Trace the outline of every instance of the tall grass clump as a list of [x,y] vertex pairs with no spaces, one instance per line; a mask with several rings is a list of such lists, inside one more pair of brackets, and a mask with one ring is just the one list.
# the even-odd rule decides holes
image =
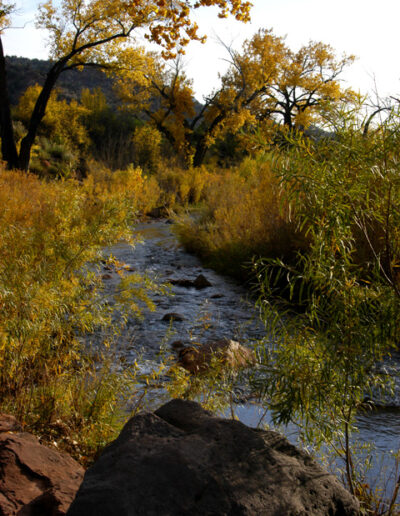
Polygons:
[[95,366],[82,337],[95,329],[112,327],[112,306],[118,309],[138,313],[146,304],[150,305],[144,280],[135,274],[122,278],[121,291],[114,305],[105,302],[102,292],[101,272],[97,265],[103,257],[102,249],[122,239],[132,242],[131,229],[147,187],[139,168],[112,173],[99,169],[81,183],[71,180],[45,182],[36,176],[15,171],[9,172],[1,168],[0,173],[0,346],[0,411],[13,413],[26,427],[49,439],[62,435],[66,444],[73,441],[77,447],[75,455],[81,458],[94,453],[97,446],[106,441],[112,434],[122,396],[132,378],[129,371],[123,381],[118,380],[104,365],[101,372]]
[[206,167],[188,168],[182,168],[172,164],[164,163],[159,166],[155,176],[161,192],[160,197],[160,203],[167,208],[179,210],[190,205],[195,205],[204,200],[207,185],[210,175]]
[[284,258],[290,258],[298,248],[306,245],[304,237],[292,221],[289,206],[285,200],[283,188],[273,173],[273,158],[268,155],[261,155],[257,158],[247,158],[237,167],[229,170],[209,171],[203,194],[203,208],[196,214],[180,220],[177,227],[179,237],[187,249],[200,255],[208,265],[234,276],[243,277],[243,266],[251,261],[254,256],[278,256]]

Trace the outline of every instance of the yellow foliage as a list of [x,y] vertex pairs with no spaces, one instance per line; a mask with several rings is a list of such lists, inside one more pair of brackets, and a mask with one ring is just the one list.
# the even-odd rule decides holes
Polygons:
[[209,173],[205,167],[201,167],[184,169],[177,167],[171,167],[163,166],[158,172],[156,177],[161,190],[161,194],[160,199],[162,204],[173,209],[177,205],[187,205],[190,203],[197,203],[203,199],[205,190],[210,177]]
[[[54,140],[59,140],[68,144],[71,148],[76,149],[87,146],[89,142],[88,136],[85,128],[81,120],[84,115],[88,113],[87,108],[81,105],[73,99],[69,104],[66,100],[57,100],[57,91],[53,91],[47,106],[46,113],[42,123],[42,133]],[[21,97],[15,111],[15,116],[27,125],[28,124],[37,99],[41,91],[41,87],[37,84],[29,87]]]
[[176,45],[183,47],[192,39],[203,39],[197,33],[197,24],[191,20],[191,6],[195,9],[205,6],[209,7],[214,5],[218,7],[221,15],[226,16],[229,12],[239,20],[248,21],[251,4],[244,0],[199,0],[193,4],[187,1],[179,2],[168,2],[164,0],[150,0],[142,2],[136,1],[128,3],[124,0],[115,0],[111,2],[100,0],[92,0],[85,2],[74,0],[63,0],[58,8],[53,0],[49,0],[40,6],[37,22],[37,26],[50,32],[51,57],[55,60],[61,59],[65,56],[72,55],[72,60],[77,66],[84,62],[102,62],[109,65],[113,63],[124,48],[124,41],[138,29],[146,27],[149,31],[144,35],[148,39],[163,46],[165,56],[171,56]]
[[105,95],[101,89],[97,88],[92,91],[87,88],[83,88],[81,95],[81,105],[89,112],[101,112],[107,108],[107,101]]
[[162,138],[160,132],[155,128],[147,124],[136,129],[133,136],[133,142],[135,147],[136,163],[150,172],[155,172],[160,164],[161,158],[161,142]]
[[[149,116],[155,127],[165,135],[178,153],[188,156],[191,150],[188,141],[192,132],[187,120],[195,116],[194,93],[192,83],[181,70],[179,58],[175,63],[175,67],[169,67],[154,54],[140,54],[143,62],[141,68],[137,66],[135,58],[126,59],[126,53],[135,55],[136,51],[140,52],[140,49],[128,49],[123,58],[125,66],[121,67],[118,83],[119,95],[131,108],[140,112],[144,112]],[[152,107],[155,102],[157,106],[156,110]],[[147,69],[142,73],[137,71]]]
[[182,219],[178,227],[178,232],[183,242],[188,248],[197,252],[215,267],[233,274],[242,274],[242,265],[255,255],[264,256],[288,256],[304,243],[303,237],[299,234],[291,221],[289,207],[283,200],[283,192],[273,173],[273,162],[267,159],[246,159],[238,168],[227,171],[209,172],[203,193],[205,207],[203,215],[199,217]]
[[[49,432],[48,423],[59,417],[79,434],[79,430],[92,436],[107,433],[103,423],[83,413],[93,402],[101,413],[102,406],[96,393],[93,401],[93,389],[101,388],[105,400],[110,399],[117,407],[119,394],[107,389],[111,386],[104,379],[98,384],[97,375],[91,377],[90,364],[87,360],[88,351],[77,337],[100,327],[110,327],[113,309],[102,301],[102,280],[96,265],[102,257],[102,249],[122,239],[132,241],[131,227],[140,206],[148,202],[149,187],[140,170],[132,168],[112,173],[104,169],[97,169],[81,183],[73,180],[47,182],[31,174],[6,171],[0,167],[0,301],[0,409],[10,411],[32,428]],[[152,307],[147,295],[147,289],[155,287],[136,274],[122,278],[121,289],[115,305],[121,311],[138,312],[146,305]],[[105,410],[110,417],[114,410]],[[93,429],[89,431],[89,422]]]
[[3,30],[9,26],[10,22],[10,15],[14,9],[15,8],[15,4],[13,4],[7,3],[2,0],[0,0],[0,36]]

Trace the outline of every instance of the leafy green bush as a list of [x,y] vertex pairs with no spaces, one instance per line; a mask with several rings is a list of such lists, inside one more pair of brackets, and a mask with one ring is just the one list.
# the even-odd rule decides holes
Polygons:
[[[302,425],[305,435],[314,443],[328,442],[344,460],[348,488],[366,505],[376,503],[368,496],[368,487],[360,481],[351,453],[350,434],[354,427],[356,412],[366,407],[364,400],[374,388],[390,389],[387,378],[376,372],[375,364],[399,345],[400,335],[400,288],[398,271],[400,256],[400,136],[399,112],[393,110],[389,117],[369,135],[362,134],[354,115],[348,113],[334,137],[315,143],[301,138],[290,145],[276,160],[274,169],[299,228],[307,233],[309,245],[306,253],[301,253],[289,265],[277,259],[260,265],[258,270],[262,293],[259,303],[273,338],[260,349],[262,367],[255,382],[278,422],[294,421]],[[293,317],[290,301],[281,298],[276,283],[276,267],[289,280],[291,291],[302,291],[305,311]],[[394,497],[384,510],[394,511]]]

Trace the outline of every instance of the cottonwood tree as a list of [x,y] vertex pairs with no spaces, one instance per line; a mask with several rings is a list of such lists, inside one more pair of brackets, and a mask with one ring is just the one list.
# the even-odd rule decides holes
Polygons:
[[135,113],[145,113],[150,121],[166,138],[177,153],[182,156],[185,162],[189,163],[193,152],[194,144],[193,139],[198,122],[202,119],[205,106],[197,114],[192,81],[188,79],[184,71],[181,56],[172,62],[165,62],[157,54],[147,54],[148,63],[147,73],[139,75],[131,71],[129,66],[132,60],[130,56],[124,59],[128,66],[122,70],[118,83],[118,93],[123,100]]
[[[248,21],[251,4],[245,0],[177,0],[173,1],[159,0],[111,0],[107,2],[100,0],[62,0],[59,6],[50,0],[39,6],[36,27],[47,30],[49,36],[51,65],[32,113],[28,127],[27,133],[21,142],[19,154],[17,152],[10,125],[2,121],[2,134],[7,146],[3,150],[3,157],[11,168],[16,166],[25,170],[29,169],[30,154],[39,125],[44,116],[51,93],[61,73],[73,69],[79,69],[85,66],[99,66],[109,71],[118,65],[118,56],[127,43],[141,29],[145,30],[145,37],[162,46],[164,57],[172,57],[176,45],[184,46],[192,39],[203,39],[198,35],[196,23],[191,20],[191,9],[214,6],[219,7],[219,16],[224,17],[232,13],[238,20]],[[10,106],[7,97],[3,95],[0,100],[2,113]]]
[[221,78],[221,86],[205,98],[201,109],[195,110],[192,85],[186,76],[179,61],[171,70],[158,61],[151,69],[152,73],[148,75],[146,84],[140,84],[125,77],[123,87],[125,100],[143,99],[143,95],[158,101],[146,107],[148,116],[165,135],[177,150],[182,149],[191,157],[194,167],[201,164],[209,147],[217,138],[222,137],[229,132],[236,133],[246,125],[253,126],[268,121],[275,131],[278,124],[282,124],[291,130],[307,128],[328,105],[351,97],[352,92],[341,87],[339,76],[345,67],[355,60],[353,56],[336,57],[331,47],[319,42],[311,42],[294,53],[286,44],[284,39],[273,34],[271,30],[260,30],[249,40],[244,43],[240,52],[225,44],[229,68]]
[[[331,46],[323,43],[310,41],[307,45],[301,47],[298,51],[294,52],[285,45],[285,51],[279,64],[279,72],[261,93],[254,108],[257,119],[269,118],[282,123],[289,129],[297,128],[302,129],[306,128],[318,117],[318,113],[328,104],[337,102],[347,98],[352,98],[353,91],[341,87],[340,76],[346,66],[350,65],[355,60],[354,56],[344,55],[338,58]],[[244,54],[249,56],[253,63],[257,63],[260,53],[268,52],[271,42],[275,37],[269,30],[261,30],[250,40],[244,44]],[[236,79],[240,82],[240,76]]]
[[[205,98],[202,106],[195,103],[192,82],[185,74],[182,59],[178,59],[172,64],[163,62],[159,56],[147,56],[152,59],[152,65],[148,67],[148,75],[141,75],[139,79],[145,78],[145,82],[139,82],[137,75],[129,72],[129,67],[123,70],[119,84],[121,97],[134,108],[144,110],[149,118],[166,137],[177,151],[184,154],[187,162],[196,166],[201,165],[208,149],[215,139],[229,131],[237,131],[247,122],[256,120],[249,107],[272,80],[276,79],[279,69],[279,65],[285,48],[280,38],[275,37],[271,41],[268,51],[255,63],[225,45],[231,66],[230,71],[221,78],[221,86]],[[236,79],[241,76],[241,83]],[[126,62],[131,62],[129,57]]]

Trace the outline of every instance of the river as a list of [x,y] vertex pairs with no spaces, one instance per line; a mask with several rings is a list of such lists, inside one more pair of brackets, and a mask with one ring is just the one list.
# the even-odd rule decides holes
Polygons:
[[[125,362],[132,363],[138,359],[143,374],[154,370],[159,362],[160,347],[168,350],[172,342],[178,340],[204,342],[225,337],[247,343],[264,337],[266,331],[253,304],[248,299],[248,292],[236,282],[202,266],[198,258],[187,253],[178,242],[168,221],[158,220],[138,224],[134,233],[142,240],[133,247],[123,242],[108,250],[119,260],[129,265],[132,270],[149,275],[159,281],[194,279],[202,273],[212,285],[201,290],[174,285],[169,296],[155,294],[151,296],[156,306],[156,312],[144,312],[142,320],[128,319],[126,327],[118,341],[117,353]],[[375,478],[383,479],[382,468],[390,468],[389,454],[400,449],[400,380],[397,374],[395,395],[390,401],[391,408],[379,409],[358,416],[357,421],[359,432],[355,438],[361,443],[373,443],[376,449],[373,455],[373,464],[368,474],[369,482],[373,483]],[[235,413],[242,422],[250,426],[257,426],[265,410],[255,402],[245,402],[235,405]],[[119,280],[118,274],[111,270],[104,281],[107,295],[112,294]],[[400,354],[381,366],[393,372],[400,370]],[[174,321],[169,324],[162,320],[164,315],[169,313],[176,313],[182,316],[183,321]],[[165,401],[166,393],[163,389],[151,393],[156,404]],[[287,428],[285,432],[291,441],[296,441],[296,429]],[[271,424],[271,417],[266,413],[263,422]],[[392,485],[393,479],[382,482]]]

